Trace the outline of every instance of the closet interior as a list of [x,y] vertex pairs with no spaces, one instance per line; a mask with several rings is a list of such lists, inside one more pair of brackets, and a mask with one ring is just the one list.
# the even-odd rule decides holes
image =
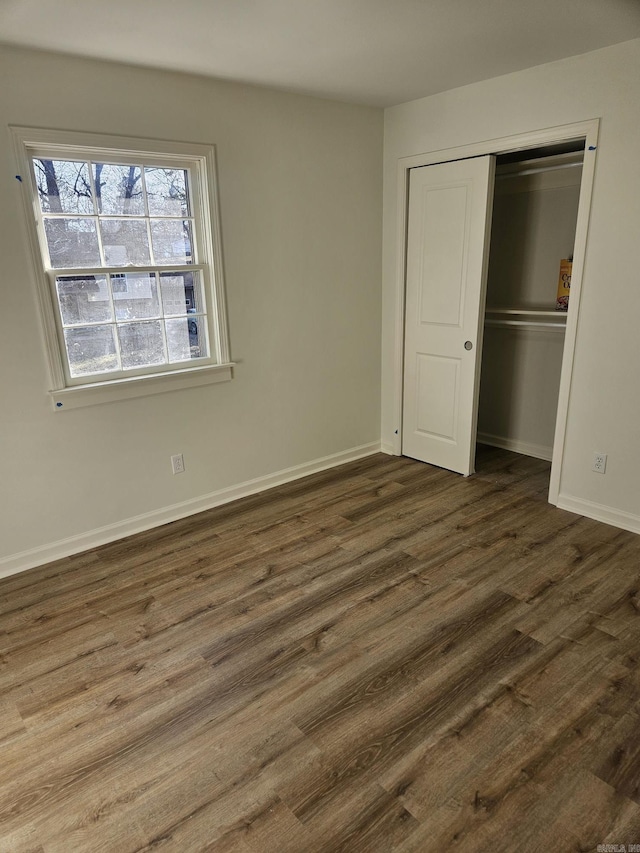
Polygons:
[[552,457],[567,313],[556,308],[561,261],[572,259],[575,236],[585,142],[581,141],[497,156],[496,175],[488,272],[481,373],[477,441],[547,460]]

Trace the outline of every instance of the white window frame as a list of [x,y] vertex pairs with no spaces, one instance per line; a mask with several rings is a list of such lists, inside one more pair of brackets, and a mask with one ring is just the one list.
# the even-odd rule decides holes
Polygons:
[[[37,287],[37,293],[49,371],[51,401],[57,411],[105,402],[229,380],[232,376],[223,279],[222,246],[217,188],[215,146],[36,128],[11,127],[22,193],[30,250]],[[189,169],[192,175],[191,200],[194,223],[193,241],[197,247],[197,263],[171,268],[200,271],[206,304],[209,355],[193,366],[188,362],[177,365],[152,367],[109,378],[89,377],[71,378],[67,369],[67,360],[59,310],[51,282],[52,271],[46,269],[39,232],[40,204],[32,166],[32,158],[69,159],[74,157],[103,162],[126,162],[162,165]],[[94,270],[97,275],[114,270]],[[139,267],[136,271],[143,272],[149,268]]]

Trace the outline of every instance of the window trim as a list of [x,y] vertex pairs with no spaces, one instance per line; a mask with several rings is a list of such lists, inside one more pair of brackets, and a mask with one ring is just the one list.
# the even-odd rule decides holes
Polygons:
[[[224,280],[215,146],[209,145],[82,132],[11,126],[26,226],[49,373],[49,393],[52,404],[57,411],[64,409],[138,396],[232,379],[233,363],[230,358]],[[142,374],[99,380],[87,376],[90,381],[71,381],[67,376],[60,340],[58,312],[53,300],[49,274],[44,265],[38,232],[39,204],[35,184],[31,176],[31,157],[58,153],[68,158],[71,150],[80,156],[112,163],[125,154],[133,161],[181,165],[197,171],[197,192],[192,194],[195,222],[194,233],[201,261],[193,267],[207,266],[209,274],[203,285],[206,290],[210,345],[215,362],[163,370],[153,369]]]

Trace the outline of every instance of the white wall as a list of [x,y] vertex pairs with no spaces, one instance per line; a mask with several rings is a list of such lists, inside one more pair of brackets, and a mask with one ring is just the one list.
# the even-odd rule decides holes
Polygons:
[[[640,334],[637,327],[640,316],[639,247],[640,223],[640,39],[595,52],[515,73],[388,109],[385,114],[383,269],[382,442],[391,446],[396,428],[394,399],[397,388],[394,357],[397,328],[396,274],[397,252],[397,159],[600,117],[601,125],[567,430],[567,442],[560,486],[561,505],[640,530]],[[595,450],[610,455],[605,476],[590,471]]]
[[478,419],[478,441],[550,460],[552,456],[565,330],[530,327],[496,326],[488,325],[484,331]]
[[[382,111],[207,79],[15,49],[0,49],[0,165],[0,364],[2,456],[0,483],[0,574],[4,557],[39,549],[3,563],[14,568],[47,559],[51,543],[71,537],[67,551],[89,543],[73,537],[288,468],[379,441]],[[20,186],[16,178],[8,124],[102,132],[216,144],[232,356],[238,363],[233,382],[55,413],[47,396],[47,373],[21,211]],[[172,476],[169,455],[184,452],[186,473]]]

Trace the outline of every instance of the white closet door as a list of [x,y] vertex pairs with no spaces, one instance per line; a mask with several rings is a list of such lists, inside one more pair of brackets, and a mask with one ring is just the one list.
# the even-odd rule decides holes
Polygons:
[[407,251],[404,383],[403,454],[467,475],[474,471],[475,445],[483,320],[495,166],[494,157],[488,156],[411,169],[410,176]]

